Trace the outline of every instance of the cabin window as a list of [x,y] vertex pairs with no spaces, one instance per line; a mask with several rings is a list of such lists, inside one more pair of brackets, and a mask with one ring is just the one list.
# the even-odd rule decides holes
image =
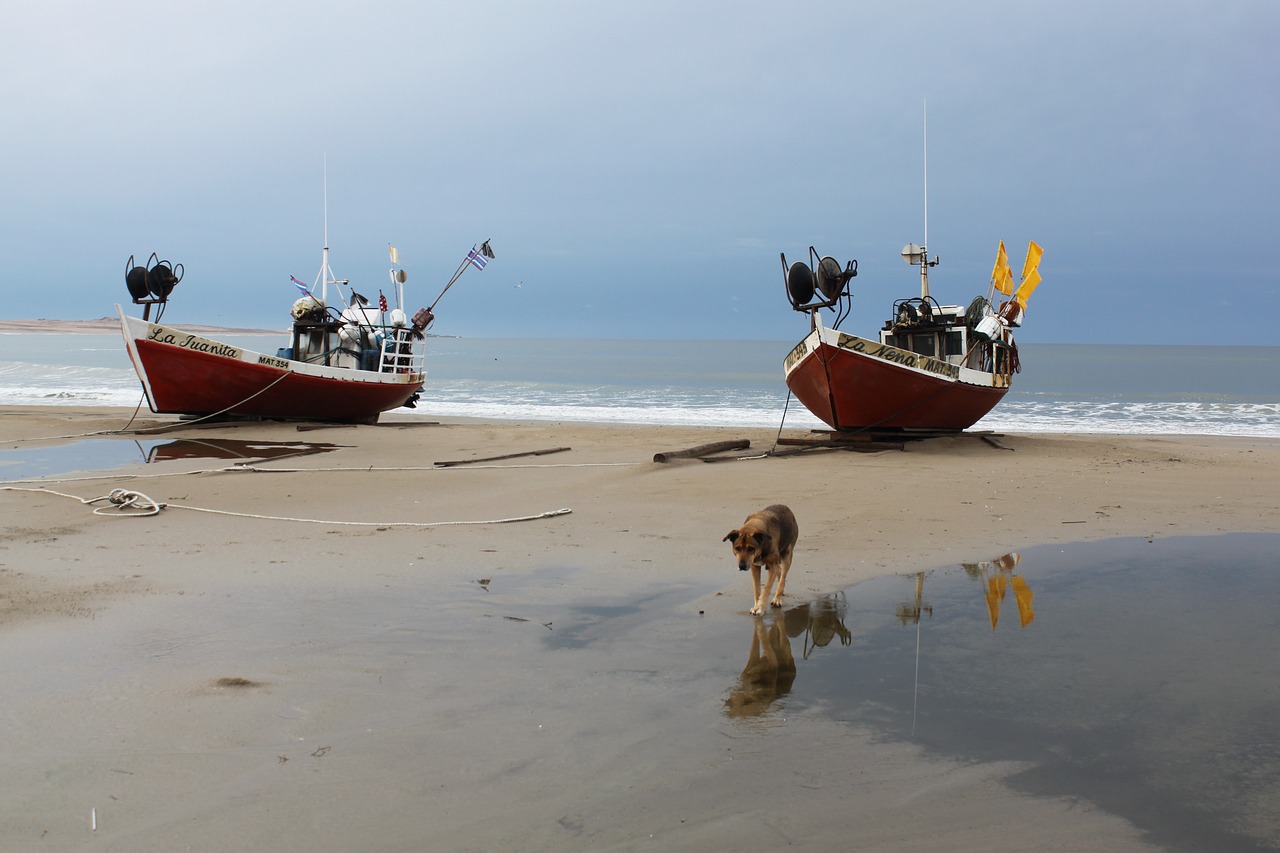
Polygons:
[[890,334],[885,336],[884,341],[885,345],[901,348],[906,348],[907,342],[904,335]]
[[936,339],[934,334],[915,334],[911,336],[911,351],[926,356],[934,356],[936,353]]
[[959,331],[951,331],[944,334],[944,344],[945,348],[944,355],[949,356],[964,354],[963,334]]

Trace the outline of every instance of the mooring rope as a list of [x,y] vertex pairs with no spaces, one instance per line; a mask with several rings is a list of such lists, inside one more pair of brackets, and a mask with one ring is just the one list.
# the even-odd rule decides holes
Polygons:
[[86,438],[109,435],[156,435],[200,423],[223,414],[247,402],[264,393],[289,376],[293,371],[287,371],[263,388],[231,406],[210,414],[189,420],[185,420],[163,425],[132,430],[129,429],[140,412],[142,403],[146,401],[146,395],[142,396],[129,419],[124,426],[117,429],[95,431],[91,432],[57,436],[38,436],[14,439],[18,442]]
[[792,396],[792,391],[788,388],[787,396],[777,432],[772,446],[766,455],[772,455],[776,450],[780,440],[785,421],[789,408],[789,403]]
[[[91,505],[105,501],[109,502],[110,506],[97,507],[93,510],[93,514],[109,517],[143,517],[157,515],[166,505],[155,501],[143,493],[119,488],[113,489],[110,493],[92,498],[85,498],[44,488],[27,488],[11,486],[0,486],[0,490],[11,491],[40,492],[78,501],[84,505]],[[107,510],[115,509],[114,514]]]
[[[529,521],[566,515],[573,511],[568,507],[529,515],[491,519],[419,522],[409,521],[380,521],[374,522],[318,519],[267,515],[157,502],[143,493],[119,488],[112,490],[109,494],[91,498],[84,498],[50,489],[9,486],[0,486],[0,490],[48,494],[77,501],[87,506],[107,500],[112,506],[94,508],[93,514],[119,518],[152,516],[167,508],[180,509],[202,513],[263,520],[321,524],[337,526],[402,527],[430,527],[499,524]],[[114,513],[106,512],[114,508]]]
[[484,465],[478,464],[435,466],[380,467],[370,466],[357,467],[293,468],[265,467],[247,463],[214,470],[219,471],[247,471],[259,473],[334,473],[371,472],[375,473],[396,472],[446,471],[455,470],[494,470],[613,467],[632,467],[641,463],[621,462],[619,463],[557,463],[535,464]]
[[292,370],[288,370],[264,387],[243,399],[218,411],[190,420],[148,428],[133,430],[131,434],[140,435],[155,435],[197,424],[224,414],[248,402],[266,392],[293,374]]
[[430,527],[498,524],[529,521],[566,515],[573,511],[569,508],[562,508],[529,515],[495,519],[419,522],[398,521],[386,522],[372,522],[331,520],[263,515],[172,504],[173,508],[205,513],[263,520],[312,523],[329,525],[387,527]]

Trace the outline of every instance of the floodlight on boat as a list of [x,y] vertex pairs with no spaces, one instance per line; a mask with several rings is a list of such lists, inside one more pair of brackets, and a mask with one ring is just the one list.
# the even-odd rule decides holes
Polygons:
[[808,304],[813,297],[815,289],[814,275],[807,264],[797,261],[788,268],[786,279],[786,286],[787,292],[794,307],[798,309]]
[[126,264],[126,285],[134,303],[146,306],[149,315],[149,305],[166,303],[169,295],[177,284],[182,280],[184,269],[182,264],[174,264],[167,260],[160,260],[157,253],[153,252],[145,267],[136,265],[132,254]]
[[903,249],[901,253],[903,261],[911,265],[919,265],[923,263],[927,253],[925,247],[912,243],[908,243]]
[[812,245],[809,250],[809,263],[799,261],[788,265],[784,252],[780,254],[785,285],[788,298],[795,310],[803,312],[811,312],[821,308],[831,308],[847,295],[848,282],[857,275],[857,261],[851,259],[843,269],[833,256],[821,256]]
[[838,299],[848,279],[843,276],[840,264],[834,257],[825,256],[818,263],[816,273],[817,288],[829,302]]

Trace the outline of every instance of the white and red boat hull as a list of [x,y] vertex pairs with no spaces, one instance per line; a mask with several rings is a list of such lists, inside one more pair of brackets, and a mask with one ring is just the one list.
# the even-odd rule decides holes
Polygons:
[[117,305],[128,353],[141,381],[150,406],[157,413],[203,416],[215,414],[272,418],[360,423],[374,422],[382,412],[404,406],[424,386],[425,374],[419,371],[386,372],[327,366],[266,355],[126,315]]
[[958,431],[970,427],[990,411],[1008,393],[1010,374],[977,370],[823,327],[818,326],[786,356],[784,367],[786,382],[793,395],[820,420],[839,431],[886,429]]

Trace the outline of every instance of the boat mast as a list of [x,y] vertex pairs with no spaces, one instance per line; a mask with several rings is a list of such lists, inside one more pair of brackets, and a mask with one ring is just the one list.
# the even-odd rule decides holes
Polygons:
[[929,240],[928,233],[928,197],[927,174],[927,100],[924,105],[923,134],[924,138],[923,145],[924,203],[924,235],[925,243],[922,248],[925,254],[921,263],[921,284],[922,300],[926,300],[930,297],[928,282],[928,266],[927,249]]
[[338,280],[334,277],[329,264],[329,250],[327,230],[327,153],[324,159],[323,190],[323,236],[322,261],[321,267],[317,277],[317,281],[313,286],[313,292],[318,284],[320,295],[320,301],[325,308],[329,305],[328,294],[328,288],[331,283],[335,285],[339,297],[343,303],[344,307],[349,307],[345,296],[337,285],[349,283],[345,280]]
[[930,296],[928,280],[928,269],[938,263],[938,259],[929,260],[927,247],[928,243],[928,200],[927,177],[927,115],[926,122],[924,154],[924,229],[925,245],[910,243],[904,247],[901,254],[904,261],[911,265],[920,265],[921,275],[921,301],[928,300]]
[[327,153],[324,157],[323,190],[323,236],[322,263],[319,275],[321,282],[321,301],[323,305],[328,306],[327,290],[331,274],[329,268],[328,255],[329,251],[327,231]]

